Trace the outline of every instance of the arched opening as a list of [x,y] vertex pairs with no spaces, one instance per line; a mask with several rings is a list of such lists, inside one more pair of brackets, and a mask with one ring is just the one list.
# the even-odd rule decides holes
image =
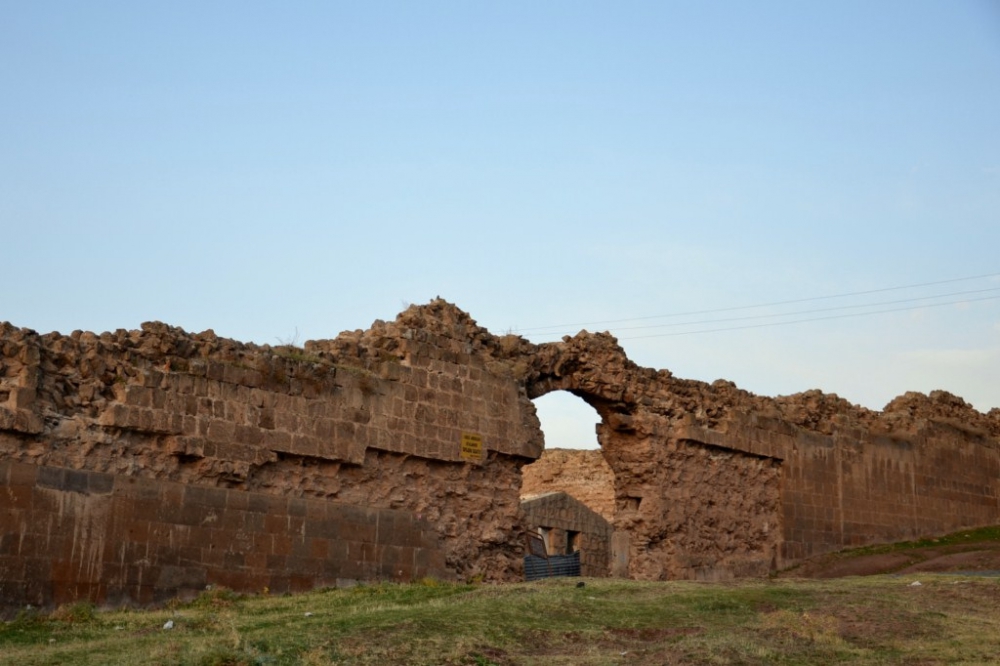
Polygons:
[[595,426],[602,420],[597,411],[582,399],[566,391],[552,391],[533,400],[545,439],[545,449],[584,449],[591,450],[599,448]]
[[597,434],[602,418],[596,409],[581,398],[565,390],[555,390],[533,399],[545,443],[545,449],[538,460],[522,468],[522,500],[527,528],[540,536],[550,556],[579,558],[581,575],[606,577],[612,575],[614,557],[612,553],[613,527],[615,516],[615,483],[614,474],[600,447]]

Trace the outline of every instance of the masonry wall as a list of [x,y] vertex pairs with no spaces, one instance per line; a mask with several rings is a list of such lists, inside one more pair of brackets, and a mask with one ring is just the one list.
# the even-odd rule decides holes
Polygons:
[[0,595],[7,605],[46,605],[90,599],[107,604],[145,604],[198,594],[209,586],[274,593],[293,592],[363,580],[450,577],[439,537],[430,522],[404,510],[366,508],[315,499],[288,498],[234,489],[211,488],[88,471],[15,463],[0,463],[0,495],[6,499],[0,512]]
[[[199,492],[219,492],[230,498],[260,496],[274,499],[264,514],[282,515],[294,501],[321,502],[365,512],[397,511],[433,531],[444,560],[442,576],[520,579],[525,527],[520,507],[521,467],[539,457],[544,441],[531,399],[555,390],[568,390],[592,405],[603,419],[597,431],[602,454],[613,474],[616,568],[637,579],[718,578],[759,574],[821,551],[1000,522],[1000,408],[983,415],[950,393],[906,394],[875,413],[818,390],[780,398],[758,397],[722,380],[710,384],[676,378],[668,371],[637,367],[609,334],[586,333],[538,346],[514,335],[494,336],[453,305],[437,300],[410,308],[394,320],[298,347],[257,346],[150,322],[134,332],[42,334],[0,323],[0,464],[37,467],[31,498],[32,524],[9,518],[1,534],[10,571],[58,599],[64,594],[105,594],[122,574],[81,567],[72,554],[96,547],[88,535],[107,523],[103,513],[151,521],[151,503],[130,505],[126,488],[176,484],[160,500],[179,515]],[[10,555],[12,545],[57,538],[70,542],[70,568],[55,567],[36,546]],[[362,570],[365,577],[407,579],[416,573],[380,565]],[[309,564],[295,586],[327,584],[326,574]],[[65,470],[67,487],[50,486],[45,468]],[[77,496],[78,473],[97,480],[91,494]],[[159,548],[158,536],[140,532],[136,540]],[[252,590],[261,573],[239,581]],[[36,523],[62,526],[42,535]],[[276,564],[273,576],[292,575]],[[169,528],[172,540],[184,530]]]
[[522,503],[524,514],[524,524],[532,531],[542,528],[549,530],[550,554],[572,554],[566,548],[568,531],[580,534],[579,541],[581,575],[593,577],[609,577],[610,565],[612,530],[610,523],[582,503],[564,492],[556,492],[527,498]]
[[853,405],[835,395],[814,391],[777,398],[755,396],[722,379],[711,384],[675,378],[669,371],[642,368],[629,361],[611,335],[584,333],[535,348],[527,389],[531,398],[562,389],[583,398],[603,417],[597,434],[602,454],[614,474],[615,530],[630,535],[628,574],[636,578],[726,578],[790,566],[802,558],[850,546],[921,537],[1000,522],[1000,408],[983,414],[947,391],[900,395],[879,413]]
[[[184,549],[192,528],[211,547],[214,542],[195,525],[169,522],[172,515],[188,516],[191,497],[208,497],[231,515],[230,503],[256,497],[264,536],[283,539],[280,518],[291,502],[317,502],[357,515],[420,524],[438,541],[421,547],[433,561],[417,566],[397,550],[415,547],[406,536],[403,541],[368,541],[328,543],[328,565],[301,559],[301,545],[288,566],[264,546],[252,546],[245,572],[228,565],[217,570],[214,551],[184,551],[187,563],[205,557],[205,575],[190,573],[192,582],[229,577],[239,589],[279,588],[327,585],[342,567],[341,578],[409,580],[426,574],[454,578],[509,579],[520,575],[523,526],[519,522],[520,466],[540,453],[542,442],[533,408],[511,376],[510,363],[494,358],[498,343],[456,308],[414,308],[396,321],[299,348],[255,346],[151,323],[136,331],[42,335],[0,324],[0,464],[19,465],[16,479],[28,479],[34,469],[43,481],[30,492],[17,485],[29,504],[6,516],[1,535],[8,578],[44,595],[31,597],[51,604],[76,594],[103,604],[123,595],[142,602],[168,594],[178,586],[150,581],[175,555],[149,560],[166,539]],[[126,562],[151,561],[139,589],[135,568],[121,571],[105,566],[114,559],[86,535],[102,531],[105,545],[122,536],[120,520],[164,525],[158,529],[139,528],[131,550],[116,554]],[[75,557],[89,548],[101,551],[88,565],[47,552],[39,543],[55,544]],[[49,483],[51,469],[65,470],[74,487]],[[85,494],[76,493],[83,478],[102,480]],[[20,599],[7,584],[1,601],[7,605]],[[158,497],[129,495],[134,487]],[[305,519],[306,537],[314,525]]]
[[[726,433],[691,427],[678,428],[678,435],[720,446],[739,448],[785,461],[782,497],[783,536],[780,562],[786,565],[805,557],[846,547],[918,538],[1000,521],[1000,448],[981,431],[939,415],[940,420],[925,419],[885,435],[873,429],[837,428],[827,434],[807,431],[776,419],[756,417],[731,422]],[[912,394],[903,402],[927,409],[936,401],[955,407],[954,396],[939,393],[933,398]]]
[[601,450],[554,449],[548,447],[538,459],[522,468],[522,497],[550,492],[564,492],[585,505],[608,521],[612,521],[615,513],[614,475]]

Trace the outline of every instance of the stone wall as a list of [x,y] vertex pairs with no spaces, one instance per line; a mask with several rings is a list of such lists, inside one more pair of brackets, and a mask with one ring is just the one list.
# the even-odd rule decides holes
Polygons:
[[[586,400],[602,417],[597,439],[614,476],[615,530],[630,533],[629,575],[640,578],[702,577],[719,578],[760,571],[766,561],[770,567],[785,567],[804,557],[848,546],[945,533],[951,530],[1000,522],[1000,408],[983,415],[949,392],[907,393],[876,413],[817,390],[779,398],[759,397],[721,379],[711,384],[675,378],[669,371],[643,368],[631,363],[611,335],[583,333],[531,349],[532,367],[526,381],[529,396],[537,397],[554,390],[566,390]],[[712,540],[725,534],[724,547]],[[720,452],[731,454],[723,464]]]
[[[581,502],[564,492],[552,492],[539,495],[526,497],[522,502],[525,527],[536,532],[541,528],[547,540],[546,545],[550,555],[580,553],[581,576],[608,577],[610,569],[612,529],[609,522]],[[571,543],[571,534],[578,535]]]
[[340,585],[353,580],[449,577],[440,540],[429,521],[402,510],[365,508],[339,502],[291,497],[78,470],[17,463],[0,463],[0,496],[6,498],[0,511],[0,599],[10,606],[58,604],[87,598],[110,604],[144,604],[195,595],[209,586],[277,593]]
[[[393,323],[376,322],[370,330],[343,333],[335,340],[308,342],[304,348],[256,346],[219,338],[210,331],[194,335],[156,322],[135,331],[38,335],[31,331],[0,324],[0,462],[99,474],[153,488],[168,482],[184,487],[275,498],[275,508],[290,500],[315,500],[379,512],[389,510],[406,513],[414,523],[431,525],[445,562],[434,575],[463,578],[507,579],[519,576],[523,529],[519,522],[520,466],[540,454],[542,441],[535,412],[521,385],[511,379],[511,363],[496,358],[501,343],[455,308],[441,304],[408,310]],[[5,554],[25,561],[19,575],[39,575],[38,589],[65,589],[46,578],[52,569],[31,549]],[[374,566],[363,570],[363,578],[410,579],[416,569]],[[100,603],[111,588],[110,573],[82,579]],[[0,535],[6,545],[26,542],[21,523],[8,518]],[[73,504],[77,512],[103,511],[103,502],[93,499]],[[182,493],[166,496],[166,511],[183,512]],[[312,584],[326,584],[330,576],[308,569]],[[72,539],[82,538],[70,521],[63,525]],[[408,541],[378,545],[408,548]]]
[[615,513],[614,474],[599,450],[548,449],[544,451],[539,459],[522,468],[522,497],[550,492],[564,492],[572,496],[608,521],[612,521]]
[[[328,502],[368,510],[405,512],[412,524],[429,525],[444,559],[442,575],[503,580],[520,577],[524,527],[520,513],[521,468],[541,455],[543,438],[531,399],[555,390],[568,390],[588,402],[601,416],[597,439],[613,476],[615,542],[627,534],[627,556],[616,556],[616,571],[647,579],[757,574],[830,549],[1000,522],[1000,409],[983,415],[949,393],[906,394],[875,413],[818,391],[780,398],[758,397],[722,380],[709,385],[633,364],[610,335],[586,333],[537,346],[515,335],[494,336],[453,305],[439,300],[403,311],[394,321],[295,347],[256,346],[151,322],[135,332],[41,334],[0,324],[0,462],[110,475],[116,490],[121,479],[279,498]],[[38,555],[14,555],[16,571],[55,590]],[[22,538],[22,529],[9,522],[1,536],[6,549]],[[99,511],[100,500],[76,501],[77,511]],[[111,589],[102,577],[91,590]],[[314,571],[310,585],[326,581]]]

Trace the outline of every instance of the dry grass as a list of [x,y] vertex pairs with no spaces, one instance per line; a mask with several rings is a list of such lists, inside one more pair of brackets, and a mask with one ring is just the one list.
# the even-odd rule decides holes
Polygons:
[[545,665],[575,664],[1000,664],[1000,581],[992,577],[920,576],[921,586],[909,585],[915,578],[883,576],[829,580],[747,581],[733,584],[655,583],[588,579],[581,589],[576,578],[497,586],[454,585],[427,581],[410,585],[378,585],[284,597],[243,597],[223,592],[207,593],[194,602],[146,612],[121,611],[95,613],[79,604],[45,616],[28,613],[0,628],[0,664],[346,664]]

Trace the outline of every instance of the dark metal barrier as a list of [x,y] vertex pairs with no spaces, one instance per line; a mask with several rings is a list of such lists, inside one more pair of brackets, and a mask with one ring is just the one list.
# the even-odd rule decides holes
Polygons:
[[524,558],[525,577],[527,581],[531,581],[549,577],[566,576],[581,576],[580,559],[580,553],[576,552],[570,555],[550,555],[547,559],[533,555],[529,555]]

